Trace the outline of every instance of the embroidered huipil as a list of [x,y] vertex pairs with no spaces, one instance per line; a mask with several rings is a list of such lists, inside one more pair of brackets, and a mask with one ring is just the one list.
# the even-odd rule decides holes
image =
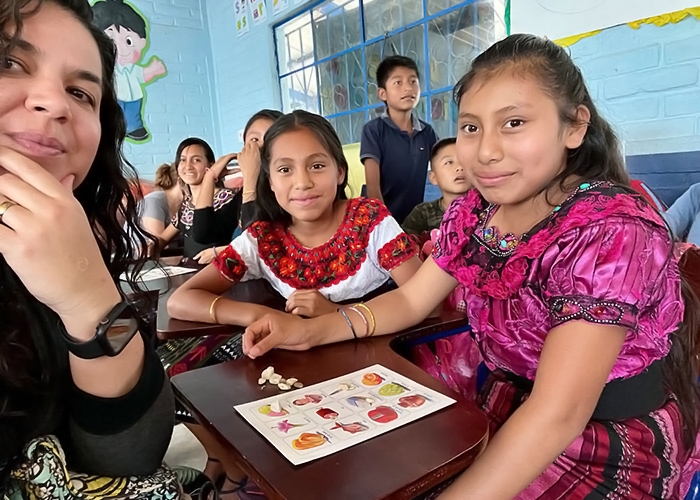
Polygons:
[[391,271],[417,254],[417,250],[382,203],[375,199],[356,198],[348,201],[344,218],[334,236],[324,244],[314,248],[304,248],[282,224],[256,221],[228,246],[214,262],[222,275],[234,282],[264,278],[286,299],[296,290],[316,289],[331,301],[336,302],[362,297],[389,281]]
[[499,368],[534,381],[542,348],[549,330],[568,321],[581,320],[593,323],[619,325],[629,331],[608,380],[628,378],[641,373],[654,361],[663,358],[670,350],[669,335],[677,329],[684,312],[677,261],[673,254],[671,238],[659,214],[640,198],[610,183],[582,183],[572,197],[555,209],[552,214],[524,236],[517,246],[506,248],[505,240],[500,240],[488,224],[497,207],[490,206],[475,189],[454,202],[445,214],[432,254],[437,265],[454,277],[464,289],[464,303],[475,337],[490,369]]

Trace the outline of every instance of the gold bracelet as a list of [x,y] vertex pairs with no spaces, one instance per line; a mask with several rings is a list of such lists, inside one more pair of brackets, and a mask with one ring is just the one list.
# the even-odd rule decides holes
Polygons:
[[366,336],[370,337],[373,336],[376,330],[376,320],[370,308],[362,302],[355,304],[355,307],[361,308],[367,311],[371,324],[371,328],[369,334]]
[[365,327],[365,335],[362,337],[367,337],[369,336],[370,328],[369,323],[365,315],[360,309],[355,306],[350,306],[349,305],[348,310],[352,311],[359,315]]
[[212,302],[210,306],[209,311],[211,322],[211,323],[216,324],[218,324],[215,308],[216,303],[224,296],[217,296]]

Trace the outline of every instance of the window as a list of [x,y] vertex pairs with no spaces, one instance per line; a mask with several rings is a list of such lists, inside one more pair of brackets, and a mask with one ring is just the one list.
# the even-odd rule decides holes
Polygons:
[[456,110],[451,97],[451,89],[463,74],[474,57],[497,40],[506,36],[505,12],[507,0],[327,0],[306,10],[292,19],[274,27],[283,107],[285,113],[299,108],[324,115],[334,126],[344,144],[359,142],[364,122],[382,113],[383,107],[377,96],[376,70],[383,57],[395,54],[405,55],[416,61],[420,71],[422,93],[416,112],[419,117],[431,123],[441,138],[455,134]]

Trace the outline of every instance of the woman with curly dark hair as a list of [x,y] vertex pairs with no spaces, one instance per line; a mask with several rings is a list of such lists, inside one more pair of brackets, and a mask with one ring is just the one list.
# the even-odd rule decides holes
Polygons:
[[139,316],[117,287],[118,276],[139,260],[147,243],[141,236],[135,250],[128,234],[137,234],[136,203],[125,178],[135,176],[120,154],[126,127],[113,90],[114,50],[111,40],[91,25],[91,11],[87,0],[2,0],[0,10],[0,494],[8,487],[8,475],[37,448],[23,448],[35,439],[52,434],[63,447],[69,470],[108,476],[149,476],[159,468],[172,432],[174,410],[171,390]]

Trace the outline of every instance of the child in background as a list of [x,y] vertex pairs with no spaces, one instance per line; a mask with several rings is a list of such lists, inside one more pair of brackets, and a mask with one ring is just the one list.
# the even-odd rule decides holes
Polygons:
[[[240,229],[244,230],[258,218],[255,201],[256,195],[256,187],[261,165],[260,151],[264,143],[264,136],[275,120],[284,115],[280,111],[267,109],[263,109],[252,116],[248,121],[244,129],[244,146],[241,152],[236,156],[243,179],[242,188],[242,204],[240,212]],[[208,264],[227,247],[224,245],[204,250],[196,257],[199,264]]]
[[[453,201],[471,189],[471,183],[467,180],[465,171],[458,161],[456,153],[456,137],[438,140],[431,151],[429,180],[440,188],[442,196],[436,200],[422,203],[413,209],[402,225],[403,229],[414,239],[422,250],[421,259],[427,258],[431,253],[433,245],[439,234],[438,230],[445,212]],[[482,360],[477,346],[468,331],[460,333],[422,343],[412,348],[412,361],[430,374],[467,398],[473,399],[476,394],[476,370]],[[465,303],[465,289],[459,285],[447,298],[443,305],[445,310],[458,311],[466,316]]]
[[439,227],[445,212],[449,206],[455,199],[464,194],[471,188],[471,183],[467,178],[463,167],[459,164],[456,154],[456,137],[439,140],[434,146],[431,152],[429,179],[432,184],[438,186],[443,195],[438,199],[420,204],[413,209],[401,226],[407,234],[421,236]]
[[678,239],[695,245],[700,247],[700,182],[690,186],[687,191],[682,194],[664,214],[665,218],[675,235]]
[[426,178],[431,149],[438,139],[432,127],[427,123],[419,119],[412,111],[420,100],[420,88],[418,67],[412,59],[401,56],[392,56],[383,60],[378,67],[376,75],[379,97],[386,105],[386,110],[383,115],[368,122],[363,129],[361,141],[360,159],[364,163],[368,197],[382,200],[398,223],[402,223],[414,207],[423,202]]
[[[456,200],[445,213],[433,254],[407,284],[367,303],[373,314],[349,311],[354,328],[366,332],[365,321],[376,325],[375,334],[395,333],[419,322],[459,284],[467,290],[466,307],[473,333],[491,373],[477,400],[491,423],[488,447],[440,498],[456,499],[683,498],[694,470],[686,465],[698,432],[698,366],[694,338],[697,333],[698,303],[680,275],[673,239],[660,215],[639,194],[632,192],[617,139],[610,125],[599,115],[580,72],[565,49],[548,40],[529,35],[511,35],[479,55],[454,90],[459,109],[457,154],[475,188]],[[352,339],[350,329],[340,312],[313,319],[269,316],[250,326],[244,336],[244,351],[254,358],[274,347],[295,348]]]
[[220,179],[227,165],[235,155],[229,154],[215,160],[213,151],[207,142],[198,138],[188,138],[181,142],[176,153],[176,162],[179,176],[183,183],[186,194],[177,214],[159,237],[161,248],[181,232],[184,236],[184,250],[183,265],[200,265],[198,261],[203,251],[225,243],[233,234],[238,225],[241,203],[241,193],[222,187]]
[[[256,199],[256,186],[261,166],[260,151],[264,143],[264,138],[265,134],[275,121],[284,114],[278,110],[264,109],[254,114],[248,121],[243,132],[244,147],[237,157],[241,171],[243,175],[243,198],[242,221],[248,222],[246,215],[248,211],[253,206],[248,204]],[[245,223],[242,228],[248,227],[249,223]]]
[[[348,166],[338,137],[329,122],[320,116],[303,111],[295,111],[278,119],[269,130],[261,152],[262,166],[257,183],[256,197],[260,218],[225,248],[214,262],[176,290],[168,301],[168,311],[172,317],[185,320],[246,326],[272,310],[264,306],[238,302],[221,296],[236,282],[265,278],[287,301],[286,311],[293,314],[313,317],[336,311],[338,302],[358,299],[378,289],[392,278],[400,287],[421,267],[415,248],[385,207],[379,201],[363,198],[345,199]],[[206,448],[210,457],[222,459],[228,477],[223,493],[231,493],[247,486],[235,463],[227,462],[227,455],[200,426],[190,426]]]
[[139,204],[140,225],[145,231],[154,236],[160,238],[164,231],[178,211],[183,200],[183,191],[178,181],[177,168],[167,163],[160,166],[156,171],[154,184],[156,189],[144,197]]

